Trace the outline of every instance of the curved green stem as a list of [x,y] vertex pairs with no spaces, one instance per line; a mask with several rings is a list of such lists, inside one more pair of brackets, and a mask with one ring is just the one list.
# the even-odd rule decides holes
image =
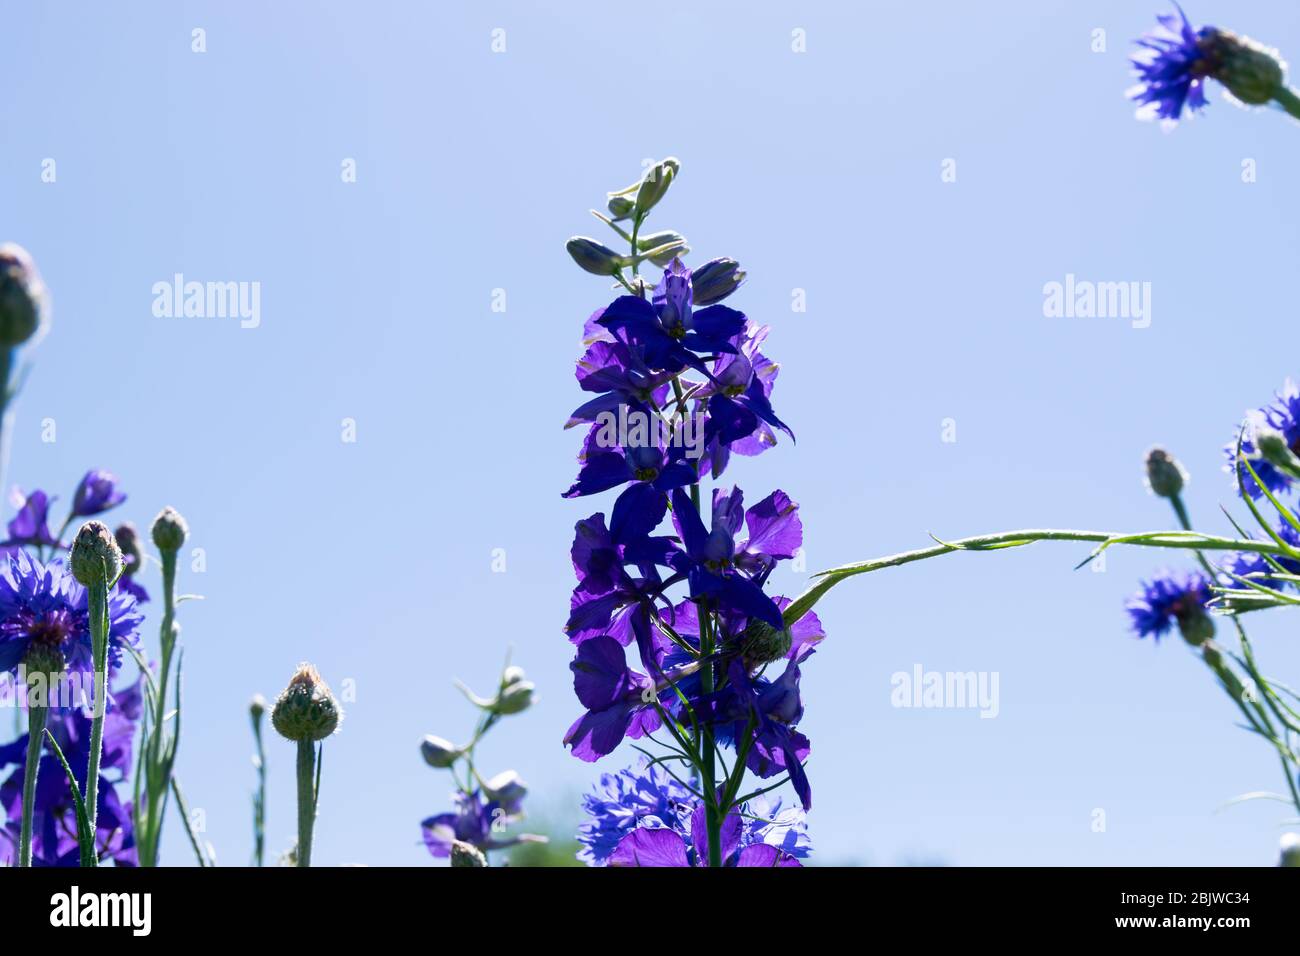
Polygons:
[[19,863],[19,867],[30,867],[32,858],[32,840],[35,793],[43,742],[43,732],[48,718],[48,710],[46,706],[34,705],[28,701],[29,734],[23,784]]
[[316,812],[315,759],[315,743],[308,739],[297,741],[297,782],[298,828],[297,867],[310,867],[314,823]]

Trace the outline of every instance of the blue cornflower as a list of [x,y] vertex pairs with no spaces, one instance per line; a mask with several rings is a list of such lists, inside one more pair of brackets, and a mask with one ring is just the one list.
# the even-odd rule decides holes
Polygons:
[[[704,811],[693,790],[696,782],[692,779],[690,787],[670,774],[660,765],[650,765],[643,758],[638,765],[613,774],[603,774],[591,792],[583,797],[583,808],[589,819],[578,827],[577,839],[583,846],[577,858],[591,866],[620,865],[616,854],[623,843],[625,858],[633,846],[624,841],[637,830],[668,831],[675,839],[663,833],[658,837],[670,847],[674,859],[679,852],[684,863],[657,863],[642,856],[641,865],[697,865],[698,859],[692,836],[696,817]],[[796,808],[783,809],[781,800],[758,797],[730,815],[723,831],[724,857],[731,865],[781,865],[794,865],[793,858],[805,858],[812,852],[804,813]],[[754,847],[744,862],[740,862],[746,848]]]
[[1191,114],[1204,108],[1207,103],[1204,88],[1205,79],[1213,70],[1213,60],[1206,47],[1206,42],[1218,32],[1212,27],[1194,29],[1182,9],[1175,4],[1177,14],[1158,14],[1159,27],[1136,41],[1141,49],[1131,57],[1139,82],[1127,91],[1127,96],[1139,104],[1138,117],[1144,119],[1159,119],[1171,122],[1179,120],[1185,107]]
[[[1239,552],[1229,555],[1222,565],[1223,569],[1236,577],[1259,576],[1270,576],[1278,572],[1261,553],[1253,552]],[[1277,533],[1280,538],[1292,547],[1300,548],[1300,534],[1289,521],[1282,519],[1278,524]],[[1272,558],[1289,574],[1300,575],[1300,561],[1278,556]],[[1266,582],[1262,582],[1268,586],[1278,587],[1290,582]],[[1296,517],[1295,512],[1291,512],[1292,516]]]
[[1211,582],[1205,575],[1197,571],[1183,572],[1160,571],[1149,582],[1142,582],[1140,591],[1125,604],[1133,628],[1139,637],[1151,636],[1157,640],[1168,632],[1175,623],[1184,637],[1194,644],[1202,643],[1213,631],[1213,624],[1205,610],[1212,597]]
[[[60,560],[43,565],[21,549],[0,558],[0,672],[13,671],[34,642],[59,650],[69,672],[89,675],[93,669],[92,644],[89,623],[87,590]],[[143,620],[134,597],[115,588],[109,593],[108,614],[110,619],[108,656],[110,671],[120,665],[123,646],[139,647],[138,629]]]
[[[1250,465],[1266,488],[1275,494],[1284,493],[1292,487],[1294,481],[1257,454],[1252,438],[1256,428],[1266,428],[1279,432],[1293,452],[1300,453],[1300,388],[1294,380],[1287,379],[1271,404],[1247,413],[1247,429],[1241,440],[1241,457],[1250,459]],[[1261,498],[1263,491],[1240,462],[1237,455],[1237,439],[1224,446],[1228,462],[1225,468],[1233,477],[1234,484],[1238,484],[1238,470],[1240,470],[1240,485],[1252,499]]]

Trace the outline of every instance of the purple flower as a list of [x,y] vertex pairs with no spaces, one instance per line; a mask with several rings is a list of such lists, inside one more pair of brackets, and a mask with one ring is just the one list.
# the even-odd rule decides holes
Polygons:
[[[622,839],[609,858],[608,865],[618,867],[688,867],[704,865],[709,856],[709,837],[706,822],[706,809],[701,803],[691,815],[690,842],[676,830],[664,828],[637,828]],[[733,867],[801,867],[797,859],[774,846],[764,843],[743,844],[743,823],[740,814],[733,812],[728,814],[720,829],[719,840],[723,865]]]
[[[1277,573],[1273,565],[1259,552],[1239,552],[1229,555],[1222,565],[1224,570],[1238,577],[1246,577],[1250,575],[1269,577]],[[1300,534],[1290,522],[1284,518],[1278,522],[1277,533],[1280,538],[1292,547],[1300,548]],[[1289,574],[1300,575],[1300,561],[1276,555],[1272,558]],[[1264,581],[1265,586],[1280,587],[1291,582]],[[1290,516],[1297,517],[1293,510]]]
[[[673,492],[673,518],[685,550],[672,556],[673,568],[688,577],[693,598],[710,602],[713,606],[762,620],[778,630],[784,627],[780,611],[770,597],[763,593],[761,583],[777,559],[791,556],[801,537],[801,530],[793,504],[783,493],[777,492],[763,503],[766,512],[755,517],[750,525],[751,541],[757,538],[752,551],[748,542],[737,545],[736,537],[747,517],[743,508],[743,493],[738,488],[728,491],[714,488],[711,529],[706,530],[698,512],[687,494],[679,489]],[[777,502],[778,494],[785,504]]]
[[622,404],[641,410],[663,407],[672,373],[651,371],[644,359],[642,349],[616,341],[598,341],[591,344],[577,363],[576,377],[581,388],[596,395],[573,412],[564,427],[569,428],[583,422],[595,422],[601,413],[617,412]]
[[1205,575],[1195,571],[1181,573],[1162,570],[1148,582],[1142,582],[1140,591],[1125,604],[1133,628],[1139,637],[1151,636],[1157,640],[1168,632],[1175,623],[1185,632],[1188,628],[1206,619],[1206,607],[1212,598],[1211,583]]
[[126,500],[126,495],[117,488],[117,479],[112,473],[101,469],[92,469],[85,474],[74,493],[72,512],[72,516],[87,517],[96,515],[115,507]]
[[1138,117],[1145,119],[1159,119],[1172,122],[1180,118],[1185,108],[1193,114],[1206,106],[1204,82],[1212,67],[1201,42],[1216,32],[1210,26],[1195,30],[1180,7],[1175,4],[1177,14],[1162,14],[1157,17],[1160,26],[1137,41],[1140,50],[1131,57],[1139,82],[1127,91],[1127,96],[1139,104]]
[[623,647],[610,636],[598,636],[579,644],[575,659],[570,666],[573,673],[575,694],[587,711],[572,724],[562,740],[578,758],[590,763],[612,752],[627,736],[638,740],[663,726],[655,703],[672,713],[676,710],[675,694],[670,684],[698,670],[698,663],[687,664],[657,681],[628,667]]
[[468,843],[483,851],[502,849],[524,842],[537,842],[544,839],[529,834],[503,835],[504,828],[517,820],[520,814],[517,802],[513,811],[494,800],[488,800],[480,790],[471,792],[457,791],[452,797],[456,810],[426,818],[421,824],[424,842],[431,855],[438,858],[450,857],[452,843],[456,841]]
[[[88,595],[85,587],[78,583],[63,563],[57,560],[44,565],[21,550],[0,558],[0,672],[14,670],[22,660],[31,643],[38,642],[61,650],[68,671],[86,675],[94,669],[88,613]],[[108,612],[110,621],[108,655],[110,670],[119,667],[123,646],[139,647],[138,629],[142,621],[135,598],[115,588],[109,593]]]
[[[100,861],[111,859],[119,866],[133,866],[137,863],[130,802],[122,802],[116,788],[130,777],[135,729],[143,704],[140,680],[113,693],[105,715],[100,776],[96,844]],[[33,861],[36,866],[79,866],[74,803],[64,768],[47,745],[42,754],[33,809]],[[0,787],[0,804],[9,820],[0,834],[0,861],[12,865],[17,856],[22,805],[22,785],[26,761],[27,735],[0,749],[0,768],[12,766],[14,770]],[[58,742],[83,792],[88,763],[91,722],[80,710],[50,710],[49,729]]]
[[8,539],[4,542],[4,546],[57,546],[58,542],[51,533],[48,526],[48,517],[49,507],[52,501],[43,491],[37,490],[22,499],[17,512],[7,525]]
[[641,347],[647,364],[653,369],[677,373],[689,366],[708,376],[709,372],[699,353],[709,354],[735,351],[730,339],[744,331],[744,314],[725,306],[713,305],[698,311],[693,308],[690,271],[676,258],[666,269],[649,302],[637,296],[622,296],[608,306],[598,321],[601,326],[621,336],[624,342]]
[[[594,789],[583,798],[583,808],[588,818],[579,828],[577,836],[583,847],[577,857],[591,866],[606,866],[623,840],[637,830],[668,830],[682,839],[690,837],[699,802],[693,789],[671,775],[660,765],[651,765],[643,758],[638,765],[613,774],[603,774]],[[782,809],[782,801],[759,796],[741,807],[739,850],[754,845],[766,845],[792,858],[804,858],[811,852],[804,813],[796,808]],[[698,860],[693,841],[686,848],[688,864]],[[729,856],[737,859],[739,854],[734,851]]]
[[[1265,427],[1279,432],[1293,452],[1300,453],[1300,385],[1288,378],[1270,405],[1247,412],[1247,428],[1241,440],[1241,458],[1250,460],[1250,465],[1266,488],[1275,494],[1283,494],[1291,489],[1294,481],[1258,455],[1252,439],[1256,427]],[[1237,456],[1237,440],[1233,439],[1224,449],[1228,462],[1225,468],[1233,477],[1233,483],[1243,489],[1253,499],[1259,499],[1264,493]]]

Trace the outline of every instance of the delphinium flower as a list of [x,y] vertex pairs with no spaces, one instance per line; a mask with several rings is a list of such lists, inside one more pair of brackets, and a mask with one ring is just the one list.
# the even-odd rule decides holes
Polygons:
[[[103,731],[97,818],[96,857],[100,862],[112,860],[119,866],[135,866],[137,859],[131,804],[120,792],[130,780],[136,726],[143,707],[140,679],[116,689],[108,705]],[[70,785],[57,757],[47,750],[39,759],[40,770],[32,801],[33,834],[32,863],[37,866],[77,866],[80,858],[74,801]],[[0,749],[0,767],[15,768],[0,788],[0,804],[9,818],[0,834],[0,863],[16,864],[20,843],[19,822],[24,810],[22,783],[27,765],[28,739],[26,735]],[[80,789],[84,791],[91,736],[91,720],[79,709],[52,711],[48,729],[73,771]]]
[[295,853],[296,866],[303,868],[310,867],[319,788],[317,773],[320,757],[317,746],[338,730],[344,712],[333,694],[313,664],[302,662],[275,703],[271,718],[272,726],[284,738],[295,743],[297,748],[297,772],[298,838]]
[[[607,521],[603,511],[578,522],[571,554],[577,578],[565,631],[576,647],[574,689],[584,710],[563,738],[579,759],[595,761],[627,739],[668,748],[667,759],[692,776],[701,795],[689,813],[699,826],[682,826],[654,859],[720,866],[774,857],[735,841],[746,772],[792,784],[804,811],[812,805],[805,767],[811,744],[794,728],[804,713],[798,690],[799,669],[822,635],[819,621],[790,602],[766,591],[774,567],[795,555],[803,540],[797,505],[779,490],[746,511],[740,488],[714,488],[704,516],[701,481],[722,474],[732,452],[753,455],[775,445],[777,431],[794,436],[769,401],[778,366],[761,351],[769,330],[720,300],[732,294],[745,278],[734,259],[715,259],[693,271],[683,261],[685,239],[671,230],[645,238],[640,231],[647,214],[680,174],[680,164],[669,159],[651,167],[639,184],[609,196],[610,217],[596,213],[630,245],[626,257],[585,238],[570,240],[569,251],[586,271],[612,277],[625,291],[585,323],[578,379],[584,389],[601,393],[572,414],[567,424],[592,423],[582,449],[580,475],[566,498],[620,489]],[[638,439],[620,431],[615,441],[603,425],[632,418],[634,412],[664,425],[655,436]],[[638,274],[644,246],[670,245],[657,281],[649,282]],[[640,666],[629,666],[626,649],[635,641]],[[779,677],[765,671],[784,661]],[[721,756],[720,746],[734,751],[730,761]]]
[[[626,837],[638,829],[667,829],[684,839],[690,837],[692,819],[701,804],[692,787],[677,779],[661,766],[643,759],[638,765],[612,774],[602,774],[595,786],[582,800],[587,819],[579,828],[577,836],[582,848],[577,857],[590,866],[607,866]],[[768,846],[790,858],[805,858],[811,851],[804,812],[797,808],[783,809],[780,799],[758,796],[749,801],[740,811],[739,849],[758,844]],[[698,860],[692,844],[687,851],[688,858]]]
[[437,735],[427,735],[420,744],[421,754],[428,766],[449,771],[455,785],[451,800],[454,809],[428,817],[420,825],[424,845],[435,858],[450,859],[452,866],[489,866],[491,852],[527,843],[545,843],[547,838],[538,835],[506,832],[523,817],[523,802],[528,790],[516,771],[506,770],[487,779],[481,777],[475,763],[475,748],[488,732],[504,717],[522,713],[533,703],[535,688],[522,669],[507,663],[501,674],[495,695],[483,698],[461,685],[462,693],[481,711],[473,734],[467,743],[459,746]]
[[[101,515],[126,501],[127,496],[120,488],[115,475],[103,469],[95,468],[86,472],[73,493],[71,507],[56,532],[50,532],[51,509],[57,498],[39,489],[25,495],[16,489],[11,497],[17,513],[7,524],[7,537],[0,547],[6,550],[22,547],[28,548],[39,558],[44,558],[47,552],[53,554],[64,548],[63,535],[77,518]],[[129,572],[134,573],[137,567],[131,567]]]
[[1138,81],[1126,94],[1139,104],[1138,117],[1174,123],[1185,114],[1194,114],[1206,106],[1205,80],[1214,79],[1223,85],[1235,100],[1247,105],[1261,105],[1274,102],[1293,116],[1300,116],[1300,98],[1284,83],[1284,66],[1277,52],[1247,38],[1213,26],[1194,27],[1180,6],[1175,5],[1176,13],[1157,15],[1159,26],[1136,42],[1140,50],[1131,57]]

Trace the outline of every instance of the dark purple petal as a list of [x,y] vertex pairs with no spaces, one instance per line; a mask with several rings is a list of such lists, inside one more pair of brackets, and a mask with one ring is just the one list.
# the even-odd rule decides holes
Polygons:
[[642,827],[634,830],[622,839],[609,858],[609,865],[619,867],[689,867],[686,844],[680,835],[670,829]]

